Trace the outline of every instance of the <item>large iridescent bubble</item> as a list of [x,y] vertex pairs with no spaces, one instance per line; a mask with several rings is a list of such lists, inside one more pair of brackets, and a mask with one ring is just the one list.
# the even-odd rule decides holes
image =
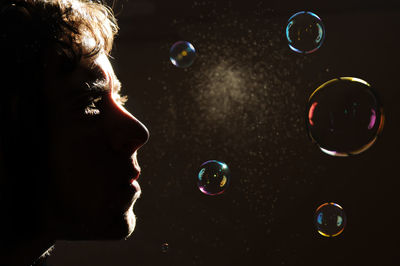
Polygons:
[[289,18],[288,23],[286,27],[286,35],[288,42],[290,48],[294,51],[298,53],[308,54],[314,52],[319,49],[323,42],[325,37],[325,29],[323,24],[320,18],[315,14],[311,12],[306,11],[302,11],[295,14]]
[[342,77],[327,81],[316,89],[309,98],[306,121],[308,132],[310,137],[324,153],[334,156],[346,156],[358,154],[365,151],[373,145],[382,131],[384,123],[384,116],[383,109],[376,93],[366,81],[357,78],[349,77]]

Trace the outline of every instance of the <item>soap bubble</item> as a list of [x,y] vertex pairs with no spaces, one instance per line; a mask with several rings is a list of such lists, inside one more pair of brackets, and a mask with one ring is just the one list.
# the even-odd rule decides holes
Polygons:
[[230,180],[230,172],[228,167],[225,163],[218,161],[214,160],[210,160],[202,164],[199,171],[198,178],[198,187],[200,191],[207,195],[217,195],[221,194],[225,191],[229,184]]
[[323,24],[320,18],[315,14],[311,12],[306,11],[302,11],[295,14],[289,18],[288,23],[286,29],[286,36],[289,43],[289,47],[295,52],[308,54],[313,52],[320,48],[324,40],[325,36],[325,29]]
[[332,203],[325,203],[320,206],[316,209],[315,216],[315,224],[319,234],[326,237],[333,237],[337,236],[342,233],[346,225],[347,220],[346,215],[342,207],[336,203],[330,202]]
[[164,242],[161,246],[161,250],[163,253],[167,253],[169,249],[169,244],[165,242],[165,244]]
[[174,65],[181,68],[185,68],[190,66],[193,64],[196,54],[195,48],[194,47],[191,43],[184,41],[179,41],[172,45],[170,49],[170,60],[172,63]]
[[341,77],[326,82],[316,89],[309,98],[306,121],[309,135],[324,153],[334,156],[344,156],[355,155],[363,152],[373,145],[382,131],[384,123],[384,116],[383,109],[379,101],[376,93],[366,81],[357,78],[349,77]]

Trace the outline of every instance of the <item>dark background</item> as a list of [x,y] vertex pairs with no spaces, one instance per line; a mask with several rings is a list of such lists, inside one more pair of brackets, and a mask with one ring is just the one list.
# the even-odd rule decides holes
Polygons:
[[[133,0],[116,2],[114,8],[121,30],[115,44],[112,63],[123,85],[123,92],[130,97],[126,107],[149,128],[151,136],[149,142],[140,150],[138,158],[143,172],[140,179],[143,195],[134,207],[138,218],[136,230],[130,240],[117,242],[59,242],[48,262],[52,266],[115,265],[123,266],[146,265],[208,265],[342,265],[399,265],[400,254],[399,231],[399,126],[400,118],[399,53],[400,7],[389,1],[277,1],[254,1]],[[323,154],[308,138],[305,126],[305,118],[308,96],[325,81],[341,76],[359,77],[370,83],[380,95],[386,116],[386,122],[381,136],[372,148],[355,157],[337,158]],[[301,10],[309,10],[320,16],[326,28],[326,38],[321,48],[313,54],[301,55],[289,50],[284,32],[288,17]],[[199,165],[212,158],[227,163],[231,171],[231,185],[224,194],[213,197],[202,194],[195,185]],[[343,233],[335,238],[325,238],[318,234],[314,226],[314,211],[320,204],[333,201],[341,204],[347,215],[348,223]],[[197,49],[197,59],[189,69],[178,69],[169,62],[169,47],[178,40],[190,41]],[[162,251],[162,243],[170,244],[166,253]]]

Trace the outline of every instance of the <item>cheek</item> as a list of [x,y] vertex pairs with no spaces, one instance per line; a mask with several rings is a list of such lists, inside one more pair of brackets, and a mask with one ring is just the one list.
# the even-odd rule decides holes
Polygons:
[[69,127],[61,130],[55,133],[52,138],[52,142],[50,146],[50,165],[52,169],[52,174],[57,183],[58,190],[64,194],[71,194],[71,196],[82,198],[90,194],[94,196],[99,189],[95,187],[107,182],[101,176],[104,170],[107,165],[105,156],[104,145],[100,144],[104,141],[100,135],[93,135],[94,132],[87,131],[74,127]]

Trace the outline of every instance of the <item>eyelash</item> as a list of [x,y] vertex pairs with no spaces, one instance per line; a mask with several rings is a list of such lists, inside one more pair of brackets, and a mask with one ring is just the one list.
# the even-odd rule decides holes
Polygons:
[[102,101],[104,96],[102,95],[103,96],[91,97],[91,98],[89,102],[90,103],[85,106],[84,114],[92,116],[101,114],[97,103],[101,101]]
[[[104,97],[107,97],[109,92],[105,91],[101,91],[94,94],[89,97],[89,100],[85,107],[84,111],[85,115],[93,116],[101,114],[99,105],[101,105],[101,102],[104,101]],[[117,94],[114,97],[114,101],[118,104],[122,106],[124,106],[127,100],[127,96],[123,95],[124,96]]]

